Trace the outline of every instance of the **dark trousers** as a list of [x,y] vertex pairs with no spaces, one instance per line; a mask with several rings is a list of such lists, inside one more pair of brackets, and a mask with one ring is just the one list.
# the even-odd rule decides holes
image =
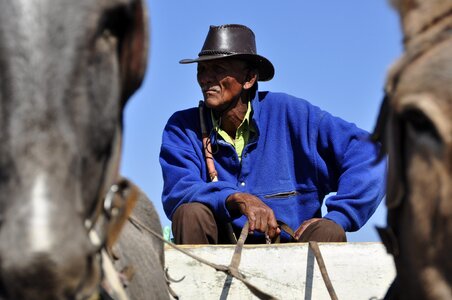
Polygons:
[[[172,220],[172,228],[174,239],[176,244],[229,244],[233,243],[228,232],[227,224],[221,224],[217,223],[211,210],[206,206],[200,203],[193,202],[181,205],[174,214]],[[310,225],[303,233],[297,242],[306,242],[310,241],[325,242],[346,242],[346,237],[345,232],[341,226],[330,220],[326,219],[322,219]],[[248,242],[257,243],[265,243],[265,238],[261,242],[252,237]]]

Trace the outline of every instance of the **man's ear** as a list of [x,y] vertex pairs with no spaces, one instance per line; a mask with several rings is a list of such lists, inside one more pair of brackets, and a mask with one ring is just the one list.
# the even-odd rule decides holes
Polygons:
[[148,48],[149,38],[147,13],[144,0],[132,0],[130,6],[131,22],[126,31],[119,50],[119,58],[122,87],[122,104],[124,105],[128,99],[140,86],[143,80],[147,64]]
[[255,83],[256,83],[258,79],[258,75],[256,71],[255,70],[251,70],[248,74],[246,80],[243,85],[243,87],[246,91],[247,90],[253,87]]

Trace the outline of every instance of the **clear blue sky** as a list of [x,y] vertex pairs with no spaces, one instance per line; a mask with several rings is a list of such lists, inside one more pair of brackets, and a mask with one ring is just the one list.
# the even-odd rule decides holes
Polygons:
[[[166,122],[173,112],[197,105],[202,96],[196,81],[196,64],[182,65],[178,64],[179,59],[196,57],[201,48],[210,25],[219,25],[229,23],[245,24],[255,32],[258,53],[266,57],[274,64],[276,70],[274,80],[258,84],[261,90],[284,92],[306,99],[318,106],[369,131],[373,129],[381,100],[386,73],[389,67],[399,56],[402,50],[398,17],[385,0],[318,0],[314,1],[300,0],[238,0],[226,1],[204,0],[181,1],[171,0],[147,0],[150,22],[150,48],[148,69],[143,85],[128,103],[125,113],[125,132],[121,172],[141,187],[152,200],[158,211],[163,225],[171,225],[161,206],[162,177],[158,159],[162,132]],[[360,231],[348,235],[349,241],[379,241],[373,226],[385,224],[386,211],[383,202],[372,218]]]

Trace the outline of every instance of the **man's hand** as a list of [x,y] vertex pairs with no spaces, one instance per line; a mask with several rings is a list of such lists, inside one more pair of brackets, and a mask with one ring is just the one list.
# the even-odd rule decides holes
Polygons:
[[273,239],[280,234],[280,230],[273,212],[271,208],[264,203],[257,197],[251,194],[245,193],[236,193],[229,196],[226,201],[226,206],[231,214],[240,214],[244,215],[248,218],[250,234],[256,231],[266,233],[270,239]]
[[310,225],[322,219],[323,218],[311,218],[313,219],[309,219],[303,222],[301,226],[295,231],[294,235],[295,239],[297,239],[298,240],[303,233],[307,228]]

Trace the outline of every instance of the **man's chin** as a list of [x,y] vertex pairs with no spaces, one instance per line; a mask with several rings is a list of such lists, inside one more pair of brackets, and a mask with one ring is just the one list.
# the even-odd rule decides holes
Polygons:
[[219,104],[219,101],[217,99],[213,99],[209,97],[205,97],[204,100],[206,106],[211,109],[215,109],[218,108]]

